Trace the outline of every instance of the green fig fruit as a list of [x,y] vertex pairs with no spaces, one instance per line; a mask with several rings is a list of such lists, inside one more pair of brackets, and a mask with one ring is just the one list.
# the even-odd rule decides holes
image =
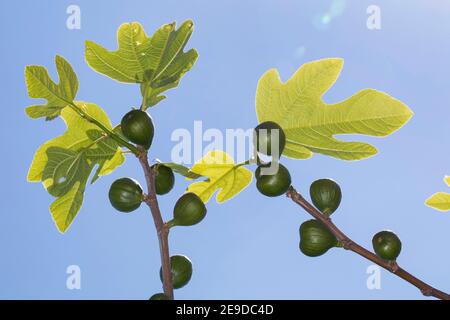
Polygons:
[[310,195],[313,203],[315,207],[319,209],[322,213],[328,216],[332,214],[339,206],[341,201],[342,195],[340,187],[336,182],[330,179],[320,179],[313,182],[310,187]]
[[299,230],[300,234],[300,242],[299,247],[302,253],[306,255],[306,256],[315,257],[322,255],[327,252],[330,248],[335,247],[338,243],[336,238],[323,224],[323,223],[317,220],[308,220],[301,225]]
[[163,293],[157,293],[153,295],[152,295],[149,300],[171,300]]
[[261,170],[265,167],[269,167],[270,164],[259,165],[255,172],[256,182],[257,189],[264,195],[270,197],[274,197],[279,196],[286,193],[291,185],[291,177],[289,172],[287,168],[280,164],[278,164],[278,169],[276,173],[271,175],[263,175]]
[[153,139],[154,133],[154,127],[152,119],[147,112],[139,110],[132,110],[123,117],[121,121],[121,129],[124,136],[132,142],[145,148],[145,149],[149,149],[151,145]]
[[194,193],[185,193],[179,198],[174,207],[173,213],[174,219],[168,223],[171,225],[186,226],[191,226],[196,224],[203,220],[207,212],[206,206],[200,198]]
[[156,193],[159,195],[163,195],[169,193],[172,189],[174,185],[175,179],[174,173],[173,173],[172,169],[164,165],[160,164],[156,164],[151,167],[153,168],[155,172],[155,183]]
[[[192,268],[192,264],[188,257],[181,255],[175,255],[170,258],[171,266],[172,280],[172,284],[174,289],[178,289],[183,287],[190,281],[192,274],[193,269]],[[160,278],[163,282],[162,268],[160,270]]]
[[[286,138],[285,134],[283,130],[277,123],[271,121],[267,121],[259,124],[255,129],[254,141],[254,145],[257,151],[261,153],[266,155],[271,156],[274,150],[271,149],[274,147],[278,147],[278,157],[280,157],[285,147],[286,142]],[[275,140],[272,140],[272,135],[274,136]]]
[[143,192],[141,187],[138,182],[133,179],[129,178],[122,178],[113,182],[110,188],[109,193],[109,198],[111,203],[113,207],[119,211],[124,212],[130,212],[136,210],[141,204],[143,200]]
[[381,258],[386,260],[395,261],[401,252],[402,244],[398,236],[394,233],[390,231],[384,230],[386,231],[381,231],[374,235],[372,242],[375,253]]

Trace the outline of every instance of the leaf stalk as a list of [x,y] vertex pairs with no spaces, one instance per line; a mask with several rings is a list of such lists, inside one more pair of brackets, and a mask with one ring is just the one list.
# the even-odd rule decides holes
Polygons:
[[119,135],[109,129],[96,119],[91,116],[74,103],[70,103],[69,106],[82,117],[86,119],[88,121],[93,123],[97,126],[118,143],[123,146],[127,148],[137,156],[142,152],[137,148],[137,147],[125,140]]

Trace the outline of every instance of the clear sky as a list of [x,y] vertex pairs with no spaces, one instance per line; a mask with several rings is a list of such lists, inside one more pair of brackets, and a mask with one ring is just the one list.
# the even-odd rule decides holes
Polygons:
[[[3,196],[0,206],[0,298],[113,299],[146,299],[161,288],[158,272],[160,264],[156,235],[149,212],[144,206],[132,214],[122,216],[112,208],[107,198],[108,187],[115,178],[129,176],[144,181],[137,161],[131,157],[119,170],[88,187],[83,207],[66,235],[58,234],[48,210],[51,198],[40,185],[26,183],[26,174],[34,153],[40,144],[63,132],[64,126],[60,120],[47,123],[26,118],[23,109],[36,102],[27,97],[23,75],[26,64],[46,65],[54,76],[54,56],[61,53],[74,66],[80,81],[79,99],[99,103],[116,124],[124,113],[140,102],[138,86],[120,84],[94,72],[84,63],[83,52],[85,39],[93,40],[111,49],[116,47],[115,31],[122,22],[140,21],[149,34],[163,23],[193,19],[196,28],[189,45],[199,51],[200,57],[194,69],[185,76],[179,88],[168,93],[169,98],[150,111],[158,127],[151,155],[167,161],[174,143],[170,141],[171,132],[179,127],[193,130],[194,120],[202,120],[204,129],[250,128],[257,125],[254,102],[257,80],[268,68],[276,67],[285,81],[303,62],[327,57],[343,57],[345,64],[341,77],[325,97],[326,102],[337,102],[364,88],[370,87],[385,91],[409,105],[416,115],[405,127],[386,139],[358,137],[377,146],[380,154],[367,160],[349,163],[318,155],[304,161],[284,160],[298,189],[306,194],[311,182],[317,178],[332,177],[340,183],[343,191],[342,205],[334,215],[335,222],[355,240],[370,248],[372,235],[383,228],[394,229],[404,242],[399,262],[409,271],[444,290],[450,291],[450,256],[447,249],[450,238],[450,216],[425,207],[424,200],[432,193],[445,190],[444,175],[449,174],[450,96],[450,3],[441,0],[377,1],[222,0],[160,1],[30,1],[0,1],[0,18],[2,43],[1,116]],[[191,282],[184,288],[176,291],[176,297],[190,299],[348,299],[421,299],[421,294],[414,287],[382,270],[380,290],[369,290],[366,285],[368,262],[351,253],[336,249],[319,258],[307,258],[298,251],[298,226],[310,217],[284,197],[269,199],[259,194],[253,182],[243,193],[222,205],[209,201],[207,218],[195,227],[174,229],[171,235],[171,253],[187,254],[193,262],[194,272]],[[166,218],[170,218],[173,205],[188,184],[178,176],[175,189],[159,201]],[[81,7],[81,30],[66,29],[66,9],[71,3]],[[81,290],[67,290],[66,285],[66,267],[77,264],[81,269]],[[368,30],[366,8],[373,3],[381,8],[381,30]]]

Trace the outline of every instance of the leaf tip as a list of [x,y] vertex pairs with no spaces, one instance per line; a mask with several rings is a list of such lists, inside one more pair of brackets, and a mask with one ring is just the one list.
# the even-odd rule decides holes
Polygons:
[[199,54],[197,50],[193,48],[189,50],[188,53],[192,52],[194,56],[192,63],[193,66],[196,62],[199,56]]
[[57,231],[62,235],[64,235],[70,227],[71,223],[67,224],[61,224],[56,221],[52,215],[52,218],[56,227]]
[[333,57],[331,58],[325,58],[312,61],[306,63],[303,65],[315,64],[319,65],[332,66],[339,70],[339,71],[342,70],[342,69],[344,65],[344,58],[337,57]]
[[258,87],[266,81],[270,81],[274,79],[276,79],[277,82],[282,83],[280,75],[277,69],[275,68],[270,68],[262,75],[258,81]]
[[367,159],[373,157],[379,153],[379,150],[377,148],[372,145],[368,144],[367,151],[366,155],[364,155],[357,159],[353,159],[356,160],[360,160]]
[[85,48],[84,52],[85,54],[85,59],[88,64],[89,62],[88,58],[91,53],[92,55],[92,51],[94,51],[94,47],[97,45],[98,46],[95,42],[90,40],[86,40],[85,43]]
[[434,202],[434,197],[435,199],[436,194],[434,194],[428,198],[424,203],[427,206],[435,210],[443,212],[446,211],[440,208],[441,207],[436,206]]
[[90,47],[88,46],[92,45],[93,41],[89,40],[85,40],[85,48]]
[[345,61],[344,58],[338,57],[332,57],[334,58],[330,58],[322,59],[336,65],[343,67]]
[[188,29],[192,32],[194,29],[194,23],[192,19],[188,19],[186,20],[182,23],[182,27],[186,27]]
[[176,22],[174,20],[173,22],[162,25],[161,29],[168,32],[173,32],[171,31],[175,30],[176,26]]
[[32,112],[32,111],[31,107],[26,107],[24,111],[25,115],[26,115],[30,118],[34,119]]
[[450,176],[446,175],[444,178],[444,183],[446,183],[450,188]]
[[63,235],[66,233],[67,229],[67,227],[65,228],[61,228],[55,221],[55,225],[59,233]]
[[34,68],[35,69],[39,67],[35,65],[27,65],[26,67],[25,65],[24,73],[27,87],[28,93],[29,91],[29,85],[28,81],[31,81],[30,77],[32,77]]
[[450,193],[438,192],[429,197],[425,202],[426,205],[434,209],[442,212],[446,212],[450,210]]

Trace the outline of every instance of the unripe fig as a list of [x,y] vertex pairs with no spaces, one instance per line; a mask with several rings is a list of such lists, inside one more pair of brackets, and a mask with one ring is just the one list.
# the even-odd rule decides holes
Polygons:
[[302,253],[308,256],[312,257],[316,257],[321,255],[327,252],[330,248],[335,247],[338,243],[337,239],[323,224],[323,223],[317,220],[308,220],[301,225],[299,230],[300,234],[300,242],[299,247]]
[[152,119],[147,112],[139,110],[132,110],[123,117],[121,121],[121,129],[123,134],[127,138],[132,142],[145,148],[145,149],[149,149],[151,145],[153,139],[154,133],[154,127]]
[[[277,123],[271,121],[267,121],[259,124],[255,129],[255,134],[254,145],[257,151],[263,154],[270,156],[275,151],[271,148],[278,146],[278,156],[280,157],[283,151],[285,146],[286,140],[285,134],[283,130]],[[272,132],[274,135],[275,140],[272,140]]]
[[155,183],[156,193],[159,195],[163,195],[169,193],[172,189],[174,185],[175,179],[174,173],[173,173],[172,169],[168,167],[161,164],[156,164],[151,167],[153,168],[155,172]]
[[[190,281],[192,274],[192,264],[188,257],[181,255],[175,255],[170,258],[171,266],[172,280],[172,284],[174,289],[178,289],[186,285]],[[162,268],[160,270],[160,278],[163,282]]]
[[320,179],[313,182],[310,187],[310,194],[313,204],[324,214],[328,216],[332,214],[339,206],[341,201],[342,195],[340,187],[336,182],[330,179]]
[[141,204],[143,200],[143,192],[141,187],[138,182],[133,179],[129,178],[122,178],[113,182],[110,188],[109,193],[109,198],[111,203],[113,207],[119,211],[124,212],[130,212],[136,210]]
[[264,195],[271,197],[279,196],[287,192],[291,184],[291,177],[289,172],[287,168],[280,164],[278,164],[278,169],[276,173],[271,175],[262,175],[261,170],[265,167],[271,166],[270,164],[259,165],[255,172],[256,182],[257,189]]
[[390,231],[384,230],[386,231],[381,231],[374,235],[372,242],[375,253],[381,258],[386,260],[395,261],[399,255],[401,251],[402,245],[400,240],[398,236],[394,233]]
[[200,198],[194,193],[185,193],[179,198],[174,207],[173,215],[174,217],[170,223],[171,225],[186,226],[191,226],[196,224],[200,222],[205,216],[207,212],[206,206]]
[[153,295],[152,295],[149,300],[169,300],[169,298],[163,293],[157,293]]

